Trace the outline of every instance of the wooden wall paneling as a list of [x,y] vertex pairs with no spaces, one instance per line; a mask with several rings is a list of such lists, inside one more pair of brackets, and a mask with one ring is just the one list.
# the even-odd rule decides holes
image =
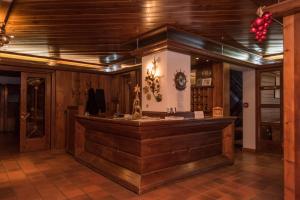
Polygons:
[[55,109],[55,130],[54,149],[65,149],[67,140],[66,142],[67,125],[66,121],[67,117],[66,114],[68,106],[79,106],[79,113],[83,114],[86,105],[88,89],[91,87],[95,89],[104,89],[106,97],[106,100],[109,105],[110,100],[110,96],[111,90],[110,86],[111,84],[111,80],[109,75],[105,75],[86,73],[82,73],[67,71],[56,71],[55,76],[56,85],[55,86],[55,95],[56,93],[55,104],[56,108]]
[[111,81],[112,81],[112,77],[107,75],[100,75],[99,84],[100,84],[100,88],[103,88],[105,92],[106,107],[107,113],[107,114],[111,113],[112,108],[111,97],[111,92],[110,92],[112,88]]
[[80,107],[84,107],[85,110],[85,103],[87,96],[88,89],[90,86],[91,82],[89,80],[89,74],[85,73],[79,73],[79,80],[80,84],[79,91],[80,95],[79,96],[79,105]]
[[50,149],[53,150],[55,149],[56,130],[56,75],[55,73],[51,73],[51,123],[51,128],[50,145]]
[[122,92],[122,98],[121,102],[122,108],[122,112],[127,114],[130,113],[131,109],[132,101],[131,102],[132,98],[131,92],[133,89],[133,85],[135,82],[135,80],[132,80],[135,75],[135,73],[133,72],[129,72],[131,73],[128,73],[123,76],[122,77],[122,86],[121,84],[122,89],[121,94]]
[[224,116],[230,116],[230,67],[227,63],[223,63],[223,110]]
[[111,90],[112,111],[111,109],[112,113],[116,112],[116,108],[117,104],[120,104],[120,93],[121,89],[120,88],[121,83],[120,82],[120,76],[113,76],[112,79],[111,88],[110,92]]
[[73,98],[74,104],[75,105],[79,105],[80,103],[80,84],[79,73],[77,72],[73,72],[72,75],[72,96],[74,99]]
[[213,79],[212,83],[214,87],[213,92],[213,107],[223,107],[223,63],[213,63],[212,67]]
[[0,132],[4,131],[4,86],[0,84]]
[[118,95],[120,110],[120,112],[124,113],[126,110],[126,104],[125,106],[126,96],[125,98],[126,92],[124,91],[126,91],[128,86],[127,83],[128,78],[128,74],[119,74],[121,75],[117,75],[118,83],[119,84],[118,87]]
[[75,99],[73,95],[72,86],[72,73],[74,72],[62,71],[56,71],[56,92],[56,104],[55,102],[56,110],[56,117],[55,146],[56,149],[64,149],[65,147],[66,139],[65,141],[66,126],[65,128],[66,120],[66,114],[67,106],[74,105],[75,105]]
[[[132,70],[132,71],[120,74],[113,75],[112,79],[111,90],[111,98],[115,100],[118,99],[120,107],[120,112],[129,114],[132,112],[132,108],[133,98],[134,98],[133,93],[134,88],[138,83],[141,87],[141,69],[136,69],[138,70]],[[112,107],[114,107],[113,112],[115,112],[115,105]]]
[[99,78],[100,78],[98,74],[89,74],[90,78],[89,79],[91,82],[91,87],[95,89],[98,89],[99,87]]

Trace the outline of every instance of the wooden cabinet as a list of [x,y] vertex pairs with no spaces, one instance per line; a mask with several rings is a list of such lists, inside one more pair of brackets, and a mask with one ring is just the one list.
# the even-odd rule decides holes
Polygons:
[[200,86],[192,86],[191,89],[191,110],[194,111],[205,111],[203,112],[207,115],[211,115],[212,111],[213,103],[213,87],[211,86],[206,87]]
[[270,69],[266,70],[258,71],[257,76],[257,102],[258,106],[257,113],[257,150],[261,152],[274,153],[282,153],[283,132],[282,131],[282,75],[280,67],[279,69]]
[[[225,90],[226,84],[229,80],[226,74],[226,69],[223,63],[205,63],[193,67],[191,75],[191,111],[204,111],[206,116],[212,116],[212,111],[213,107],[221,107],[225,110],[229,110],[229,103],[227,103],[225,96],[229,91]],[[230,113],[225,112],[225,115],[228,115]]]

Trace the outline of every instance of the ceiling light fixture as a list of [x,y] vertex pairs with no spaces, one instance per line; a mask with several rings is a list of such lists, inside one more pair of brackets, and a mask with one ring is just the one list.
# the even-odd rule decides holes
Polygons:
[[7,35],[5,30],[5,26],[3,25],[0,30],[0,47],[4,47],[3,46],[8,44],[11,40],[11,39],[15,37]]
[[284,56],[283,57],[283,53],[278,53],[276,54],[272,54],[263,56],[264,59],[269,60],[282,60]]

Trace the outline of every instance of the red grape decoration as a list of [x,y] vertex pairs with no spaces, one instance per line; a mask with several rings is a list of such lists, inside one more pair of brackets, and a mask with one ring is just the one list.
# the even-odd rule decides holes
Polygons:
[[264,12],[261,17],[256,18],[251,24],[251,28],[250,31],[255,34],[255,39],[260,43],[261,43],[266,40],[268,31],[268,29],[270,26],[272,22],[272,14],[269,12]]

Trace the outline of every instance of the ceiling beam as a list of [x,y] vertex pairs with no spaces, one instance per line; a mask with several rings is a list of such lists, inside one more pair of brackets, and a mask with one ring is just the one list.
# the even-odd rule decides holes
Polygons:
[[274,17],[280,17],[294,14],[298,12],[300,12],[300,0],[286,0],[279,3],[269,6],[265,8],[264,7],[264,11],[267,11],[272,13]]

